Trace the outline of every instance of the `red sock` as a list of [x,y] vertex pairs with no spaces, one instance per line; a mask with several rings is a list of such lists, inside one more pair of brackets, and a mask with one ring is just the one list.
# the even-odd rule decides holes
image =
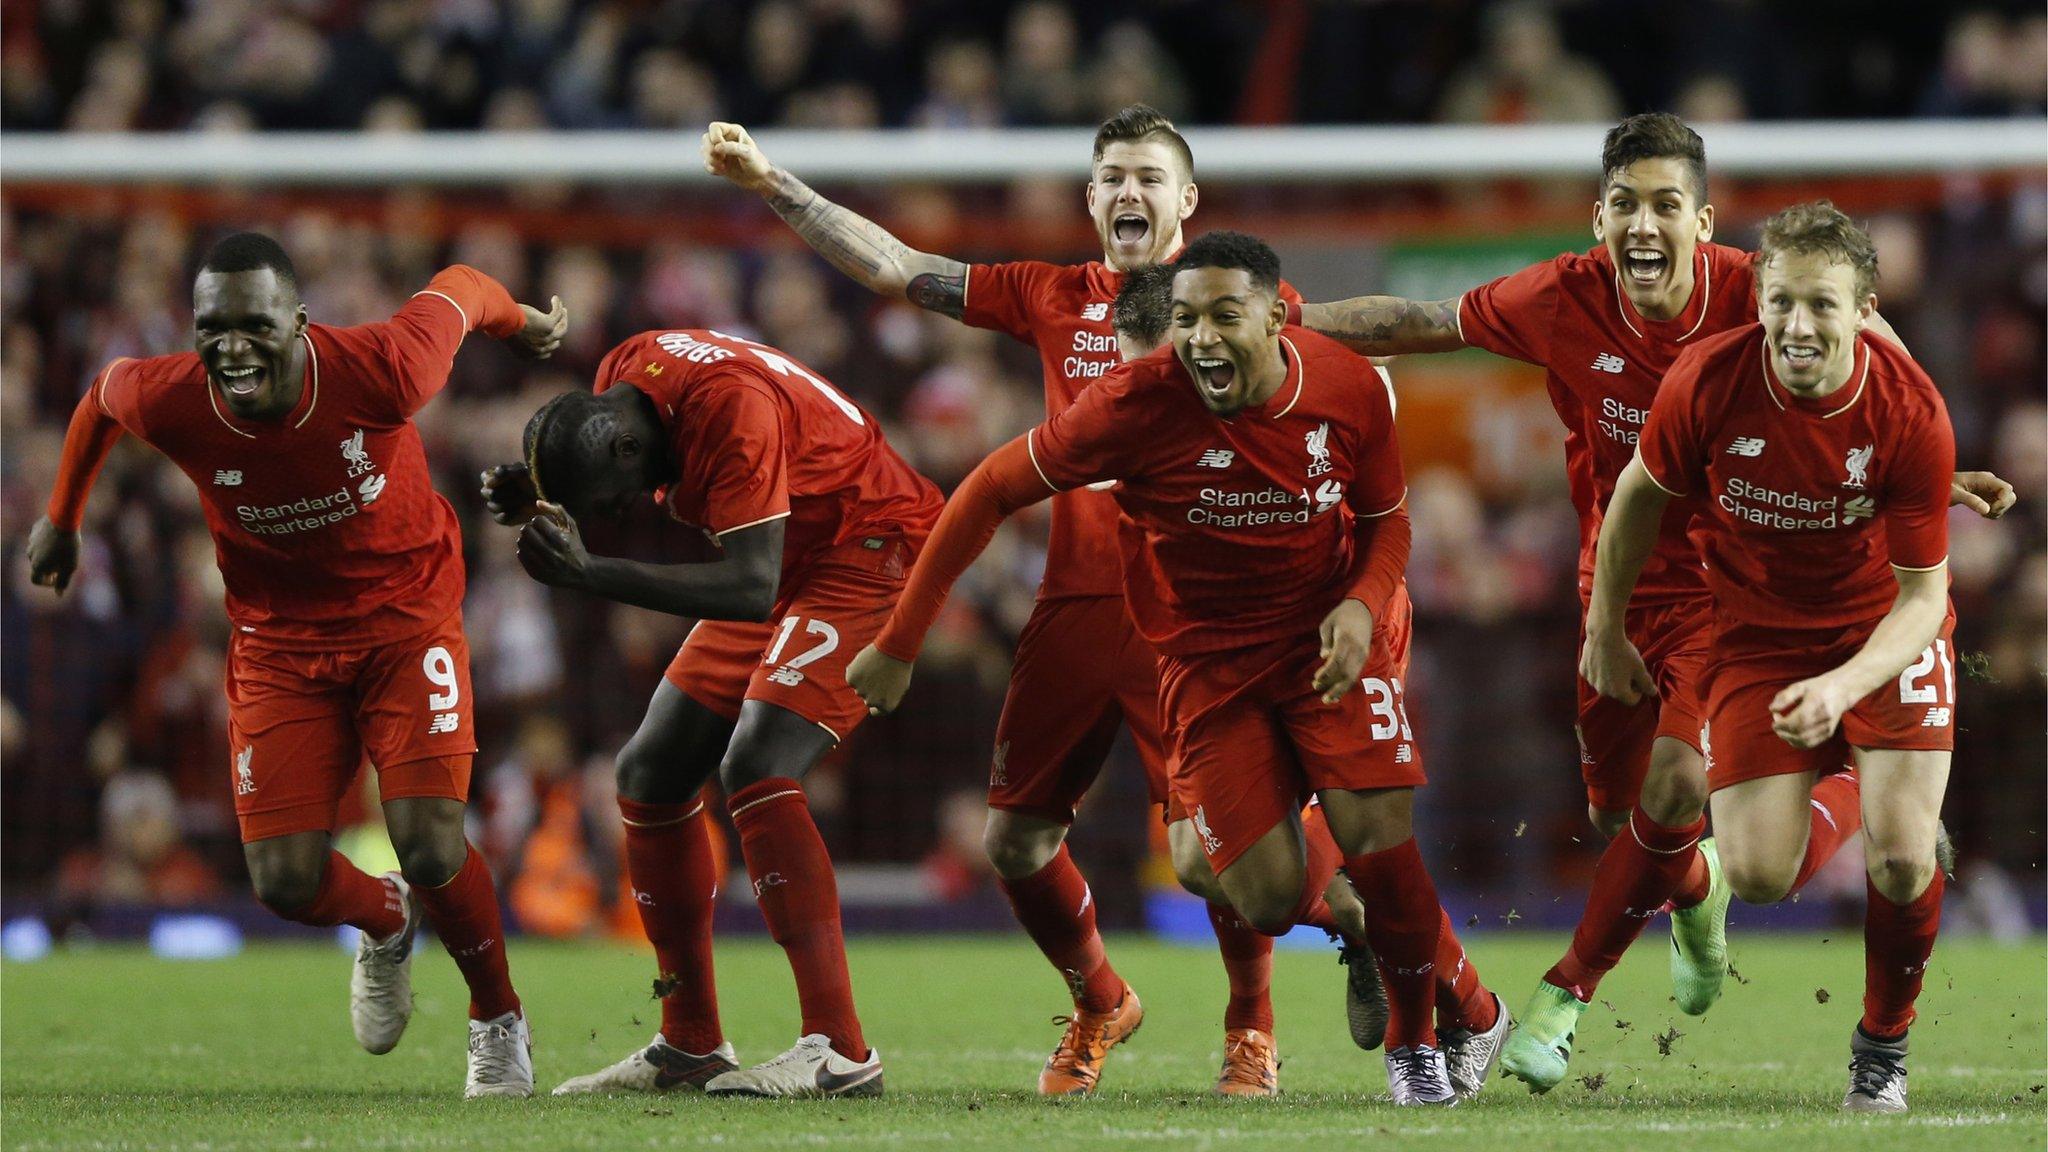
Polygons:
[[1861,826],[1860,781],[1854,771],[1844,770],[1826,776],[1817,781],[1811,793],[1809,842],[1791,890],[1796,892],[1831,859],[1844,842],[1855,835]]
[[1889,1039],[1904,1034],[1916,1017],[1914,1005],[1922,987],[1926,967],[1936,938],[1945,879],[1938,868],[1925,891],[1909,904],[1896,904],[1884,897],[1868,879],[1865,933],[1866,961],[1866,986],[1861,1027],[1871,1037]]
[[1378,958],[1389,1001],[1388,1048],[1437,1044],[1432,1011],[1435,1001],[1435,963],[1445,914],[1413,837],[1390,849],[1345,860],[1345,870],[1364,901],[1369,942]]
[[811,817],[804,792],[795,779],[771,777],[740,789],[727,799],[758,902],[773,939],[783,947],[792,969],[799,996],[803,1034],[825,1034],[838,1054],[859,1062],[869,1058],[854,1004],[843,940],[835,875],[827,850]]
[[1251,928],[1228,906],[1209,902],[1207,908],[1229,983],[1229,999],[1224,1018],[1225,1030],[1255,1029],[1270,1035],[1274,1032],[1274,1011],[1270,996],[1273,944],[1271,938]]
[[717,1005],[712,940],[717,866],[701,799],[687,804],[644,803],[620,796],[619,803],[624,821],[626,862],[640,920],[656,954],[658,971],[655,988],[661,1002],[661,1036],[666,1042],[690,1054],[711,1054],[723,1041]]
[[1587,903],[1565,955],[1544,975],[1545,982],[1572,992],[1582,1003],[1591,999],[1599,983],[1641,933],[1645,924],[1666,904],[1698,859],[1697,842],[1705,826],[1704,815],[1676,828],[1656,823],[1638,804],[1631,813],[1627,826],[1609,842],[1597,867]]
[[1063,843],[1049,862],[1030,876],[1015,880],[998,877],[999,886],[1008,898],[1017,921],[1067,982],[1078,1009],[1105,1013],[1122,1001],[1123,980],[1107,961],[1098,929],[1091,891]]
[[488,867],[472,845],[468,847],[464,864],[450,881],[437,888],[414,886],[426,916],[462,974],[471,994],[469,1017],[474,1020],[490,1020],[520,1009],[522,1003],[511,985],[504,934],[496,890]]
[[330,850],[319,888],[312,902],[299,909],[270,909],[285,920],[313,926],[351,925],[368,933],[374,938],[387,938],[404,928],[405,913],[395,885],[383,877],[373,877],[357,868],[340,853]]
[[1483,1033],[1497,1022],[1499,1008],[1496,999],[1484,986],[1455,933],[1448,913],[1442,910],[1434,973],[1437,1030],[1460,1028]]

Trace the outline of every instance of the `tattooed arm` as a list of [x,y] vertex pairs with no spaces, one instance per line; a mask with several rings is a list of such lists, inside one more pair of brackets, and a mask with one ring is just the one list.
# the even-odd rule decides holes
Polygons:
[[879,295],[899,296],[920,307],[959,319],[963,313],[968,269],[966,263],[912,249],[878,225],[820,195],[788,171],[772,165],[741,125],[713,122],[703,137],[701,148],[707,171],[760,194],[803,240],[841,272]]
[[1456,299],[1420,303],[1393,296],[1363,296],[1335,302],[1302,304],[1300,324],[1334,339],[1359,352],[1373,356],[1449,351],[1467,346],[1458,328]]

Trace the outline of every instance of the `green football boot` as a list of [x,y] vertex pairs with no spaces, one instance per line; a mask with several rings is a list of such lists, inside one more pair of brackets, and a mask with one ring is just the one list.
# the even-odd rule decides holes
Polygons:
[[1703,1015],[1721,996],[1729,966],[1726,935],[1726,920],[1732,893],[1718,858],[1718,850],[1713,838],[1701,839],[1697,848],[1707,864],[1711,881],[1708,896],[1694,907],[1674,910],[1670,916],[1672,947],[1670,957],[1670,973],[1676,1004],[1686,1015]]
[[1576,1024],[1588,1006],[1564,989],[1542,981],[1522,1013],[1517,1017],[1500,1060],[1500,1066],[1507,1073],[1525,1082],[1536,1095],[1547,1092],[1564,1079],[1571,1053]]

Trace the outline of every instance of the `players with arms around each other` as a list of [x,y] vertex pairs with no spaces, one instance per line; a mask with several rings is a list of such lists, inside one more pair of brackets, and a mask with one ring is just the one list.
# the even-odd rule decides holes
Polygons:
[[[414,414],[442,388],[465,334],[480,329],[533,356],[549,356],[567,332],[567,312],[558,298],[547,313],[516,303],[496,281],[463,265],[443,269],[387,322],[345,328],[309,323],[289,257],[270,237],[244,232],[221,239],[204,258],[193,286],[195,352],[113,362],[95,380],[73,414],[48,514],[33,527],[28,548],[33,580],[62,592],[77,567],[80,522],[95,476],[125,430],[163,453],[196,484],[224,580],[231,633],[226,672],[236,812],[256,898],[285,919],[316,926],[353,925],[362,931],[350,988],[354,1035],[370,1053],[390,1052],[410,1021],[412,944],[422,911],[459,967],[471,993],[466,1096],[529,1096],[533,1085],[527,1025],[509,977],[497,896],[485,862],[464,840],[463,817],[475,747],[468,656],[460,615],[465,580],[456,515],[432,485]],[[361,872],[331,847],[334,815],[365,754],[378,772],[384,815],[402,870],[379,878]]]
[[[1695,132],[1670,113],[1628,117],[1605,136],[1593,229],[1598,248],[1545,261],[1445,301],[1418,302],[1378,295],[1302,306],[1302,323],[1365,353],[1385,355],[1476,347],[1545,367],[1552,404],[1565,425],[1567,478],[1581,524],[1579,595],[1588,597],[1601,519],[1668,367],[1684,349],[1757,319],[1754,255],[1711,242],[1715,211],[1708,199],[1704,144]],[[1697,549],[1685,533],[1694,502],[1678,500],[1664,518],[1627,617],[1627,633],[1656,677],[1655,691],[1624,702],[1603,697],[1578,678],[1578,731],[1590,819],[1609,840],[1570,946],[1519,1014],[1502,1066],[1541,1093],[1563,1081],[1575,1029],[1599,982],[1643,929],[1646,909],[1672,907],[1670,964],[1676,1002],[1685,1013],[1702,1014],[1719,998],[1727,969],[1725,914],[1729,897],[1712,840],[1702,841],[1707,782],[1700,745],[1699,683],[1711,607]],[[1856,775],[1847,771],[1822,778],[1812,798],[1815,835],[1854,834],[1858,812]],[[1954,499],[1992,517],[2012,502],[2011,486],[1986,472],[1954,476]],[[1897,339],[1873,312],[1873,330]]]
[[[628,869],[642,923],[656,952],[663,1023],[654,1041],[617,1064],[559,1085],[555,1094],[686,1089],[764,1097],[873,1096],[884,1090],[882,1057],[865,1043],[847,969],[834,871],[799,781],[868,714],[844,680],[845,663],[879,630],[941,506],[941,495],[887,444],[875,419],[802,364],[765,345],[705,329],[645,332],[615,347],[598,369],[594,392],[563,393],[538,410],[525,429],[525,462],[485,473],[485,495],[500,522],[523,523],[517,550],[527,572],[542,583],[697,620],[616,763]],[[712,965],[712,925],[717,869],[701,791],[717,773],[762,914],[793,969],[802,1015],[802,1036],[787,1053],[743,1070],[720,1027]],[[721,556],[710,563],[659,565],[588,554],[576,521],[616,519],[650,496],[716,541]]]
[[1497,1049],[1506,1018],[1460,950],[1413,837],[1412,792],[1425,778],[1403,703],[1410,615],[1403,577],[1410,536],[1390,386],[1374,365],[1327,339],[1284,325],[1277,256],[1258,239],[1230,232],[1198,238],[1175,263],[1170,285],[1173,347],[1112,370],[1063,411],[986,459],[952,497],[889,625],[849,669],[849,679],[871,706],[886,712],[901,701],[923,636],[951,585],[1008,515],[1065,489],[1116,479],[1115,500],[1129,520],[1121,569],[1134,623],[1160,653],[1161,723],[1173,742],[1171,785],[1222,890],[1240,916],[1265,931],[1328,920],[1323,893],[1339,860],[1304,839],[1298,808],[1312,792],[1319,798],[1346,873],[1364,902],[1365,928],[1389,996],[1386,1069],[1398,1105],[1450,1105],[1484,1085],[1483,1066],[1463,1085],[1452,1080],[1435,1026],[1438,971],[1460,983],[1460,1002],[1447,1024],[1485,1032],[1484,1049]]
[[[1054,496],[1051,537],[1038,599],[1018,641],[990,774],[985,848],[1018,921],[1069,986],[1075,1004],[1066,1032],[1040,1072],[1039,1092],[1053,1096],[1093,1092],[1109,1049],[1134,1032],[1142,1020],[1142,1004],[1105,956],[1086,882],[1064,843],[1077,807],[1102,767],[1120,723],[1130,729],[1155,804],[1165,805],[1176,872],[1185,880],[1206,871],[1198,837],[1166,787],[1166,744],[1158,728],[1156,655],[1130,622],[1118,581],[1117,508],[1106,490],[1079,488]],[[1109,308],[1126,274],[1170,259],[1183,245],[1183,224],[1199,202],[1191,150],[1169,120],[1149,107],[1134,104],[1102,123],[1095,136],[1085,200],[1103,250],[1102,260],[1070,266],[1031,261],[975,265],[911,249],[878,225],[829,200],[769,161],[740,124],[713,123],[701,142],[706,169],[760,195],[820,255],[870,291],[1017,338],[1039,350],[1048,418],[1066,409],[1084,387],[1119,363]],[[1216,1090],[1233,1096],[1276,1093],[1278,1062],[1270,988],[1272,943],[1219,901],[1208,908],[1231,991],[1225,1014],[1225,1058]],[[1369,953],[1348,951],[1347,1012],[1356,1042],[1377,1048],[1385,1028],[1384,995]]]
[[1668,504],[1690,496],[1714,610],[1700,690],[1706,767],[1722,862],[1736,895],[1750,903],[1772,903],[1795,891],[1843,840],[1812,835],[1807,813],[1814,782],[1852,757],[1859,775],[1867,876],[1865,1011],[1852,1037],[1847,1111],[1906,1111],[1906,1036],[1936,934],[1944,879],[1936,860],[1938,816],[1950,768],[1957,709],[1946,555],[1955,440],[1935,385],[1896,343],[1869,335],[1878,259],[1867,234],[1825,200],[1786,208],[1764,226],[1756,268],[1760,322],[1723,333],[1686,350],[1668,372],[1643,429],[1638,455],[1620,477],[1600,537],[1581,671],[1603,696],[1637,699],[1654,684],[1624,627],[1626,610]]

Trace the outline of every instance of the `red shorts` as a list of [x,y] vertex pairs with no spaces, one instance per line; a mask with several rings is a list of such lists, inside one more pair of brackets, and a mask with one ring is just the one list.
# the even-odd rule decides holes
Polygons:
[[1365,790],[1420,786],[1425,780],[1420,752],[1406,719],[1404,689],[1410,645],[1410,604],[1402,591],[1377,626],[1361,682],[1336,705],[1325,705],[1310,686],[1320,660],[1316,636],[1290,637],[1247,648],[1209,654],[1161,657],[1161,706],[1173,748],[1172,789],[1181,808],[1191,816],[1212,869],[1219,874],[1271,828],[1298,813],[1311,794],[1327,789]]
[[693,628],[665,672],[666,681],[714,713],[736,722],[744,700],[758,700],[781,707],[827,730],[837,740],[842,740],[867,717],[867,706],[846,683],[845,674],[851,659],[878,635],[902,589],[915,550],[902,539],[877,537],[853,541],[825,554],[796,579],[775,608],[773,623],[702,621]]
[[1159,678],[1157,653],[1136,631],[1122,597],[1086,597],[1041,601],[1036,605],[1019,638],[1006,699],[998,725],[988,791],[988,807],[1070,825],[1079,802],[1099,774],[1121,722],[1129,726],[1145,771],[1152,803],[1168,803],[1166,747],[1159,728]]
[[1754,779],[1805,772],[1830,773],[1849,763],[1851,748],[1948,751],[1953,749],[1956,713],[1952,634],[1955,621],[1952,605],[1934,642],[1899,677],[1866,696],[1844,714],[1835,736],[1812,749],[1795,749],[1773,731],[1770,702],[1783,688],[1841,665],[1859,650],[1876,627],[1876,621],[1845,631],[1816,632],[1775,629],[1718,621],[1702,686],[1707,726],[1702,735],[1710,788],[1716,790]]
[[458,613],[423,634],[381,647],[341,652],[295,652],[268,648],[238,632],[230,640],[226,667],[232,785],[243,842],[332,828],[335,814],[365,755],[376,770],[382,800],[422,797],[466,801],[475,742],[468,649]]
[[1654,740],[1669,736],[1699,750],[1701,717],[1699,686],[1711,630],[1711,600],[1688,601],[1629,608],[1624,621],[1629,640],[1636,646],[1658,686],[1659,698],[1631,706],[1598,694],[1582,676],[1577,679],[1577,727],[1582,773],[1591,806],[1608,811],[1631,811],[1640,798]]

